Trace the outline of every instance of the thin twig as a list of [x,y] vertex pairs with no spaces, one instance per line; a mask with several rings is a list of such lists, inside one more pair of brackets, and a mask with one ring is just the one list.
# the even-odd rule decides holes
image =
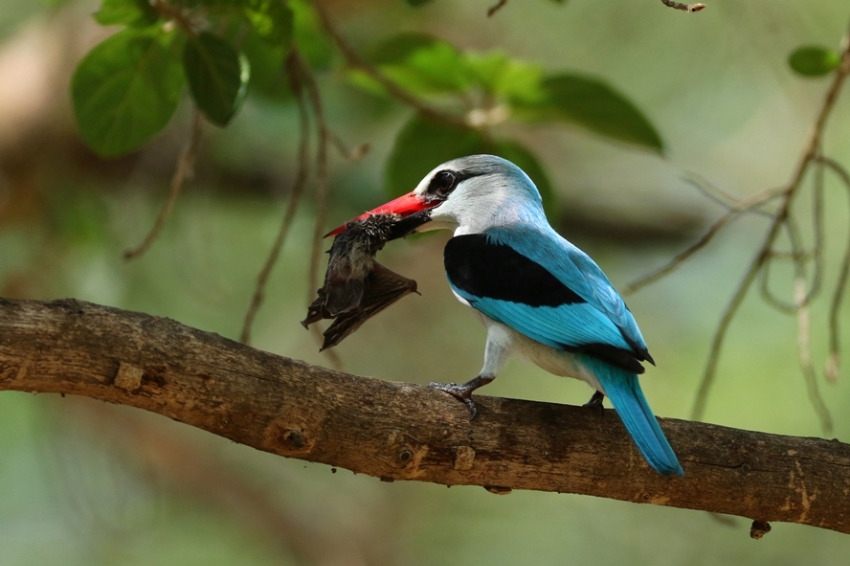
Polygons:
[[[829,318],[829,354],[825,369],[825,376],[828,381],[834,382],[838,380],[840,356],[840,311],[844,293],[850,278],[850,238],[848,242],[843,258],[833,295],[830,303]],[[850,196],[850,172],[835,160],[821,156],[819,162],[833,171],[848,190]]]
[[[800,308],[806,307],[819,290],[819,278],[816,274],[811,287],[801,299],[796,296],[796,286],[799,281],[807,281],[806,262],[809,257],[815,257],[815,252],[809,253],[803,250],[802,239],[799,228],[793,218],[789,215],[782,224],[788,236],[791,250],[787,252],[779,252],[773,249],[770,250],[759,273],[761,295],[766,303],[778,310],[787,314],[796,314]],[[769,284],[772,264],[778,259],[787,259],[791,260],[795,273],[794,283],[795,287],[793,302],[786,301],[777,296],[770,288]]]
[[660,279],[677,268],[698,251],[707,245],[724,226],[743,213],[754,211],[774,198],[782,194],[782,190],[771,190],[761,192],[745,200],[740,201],[738,205],[731,209],[717,220],[696,242],[670,260],[668,263],[628,284],[624,289],[625,294],[633,293],[647,285]]
[[295,96],[299,112],[299,146],[297,158],[297,168],[289,203],[284,214],[278,233],[264,265],[258,276],[252,300],[245,317],[240,339],[245,344],[250,344],[250,334],[254,319],[264,299],[264,290],[272,270],[278,259],[288,233],[294,221],[296,212],[308,180],[309,166],[310,120],[300,75],[300,69],[295,58],[296,51],[294,48],[287,58],[286,64],[287,74],[292,91]]
[[729,211],[741,208],[740,212],[759,215],[770,219],[774,218],[772,213],[762,209],[762,206],[784,193],[784,188],[770,189],[758,192],[744,199],[739,199],[692,173],[684,175],[683,180],[693,186],[708,199]]
[[[295,61],[305,89],[305,95],[314,116],[318,135],[315,162],[315,192],[316,214],[311,245],[308,281],[308,293],[307,300],[309,304],[313,291],[319,287],[319,273],[322,242],[324,238],[329,187],[329,148],[335,137],[328,127],[325,118],[323,103],[315,78],[304,60],[296,52]],[[343,365],[337,353],[333,350],[325,349],[323,351],[335,369],[342,370]],[[318,328],[313,326],[312,331],[317,341],[323,340]]]
[[812,226],[814,243],[812,253],[814,272],[806,300],[807,303],[820,293],[825,269],[824,258],[825,233],[824,228],[824,209],[823,205],[824,195],[824,169],[821,165],[814,170],[814,184],[812,192]]
[[125,259],[133,259],[140,256],[146,252],[158,236],[170,215],[172,211],[186,179],[191,178],[198,149],[202,135],[203,117],[200,111],[196,108],[193,112],[192,123],[189,140],[179,154],[175,170],[170,183],[170,192],[162,206],[154,225],[140,245],[136,247],[125,250],[124,255]]
[[352,148],[348,147],[340,138],[339,136],[332,132],[328,132],[329,140],[332,146],[343,158],[349,161],[355,162],[360,160],[368,153],[371,148],[370,144],[366,142],[357,145]]
[[498,0],[497,3],[490,7],[487,11],[487,17],[492,17],[507,4],[508,0]]
[[427,104],[388,78],[376,68],[359,55],[349,42],[339,33],[326,11],[321,1],[315,1],[314,5],[323,27],[328,35],[351,66],[358,68],[379,84],[392,96],[415,110],[421,115],[430,119],[447,124],[464,127],[468,127],[469,123],[464,117],[439,110]]
[[741,210],[731,210],[722,216],[713,224],[709,228],[697,241],[686,249],[675,256],[666,264],[655,270],[629,283],[624,289],[624,294],[631,294],[652,283],[660,279],[673,271],[680,266],[695,253],[707,245],[720,230],[730,221],[737,217]]
[[730,322],[759,271],[769,259],[775,241],[790,214],[793,199],[801,185],[808,168],[812,163],[818,161],[822,137],[828,120],[845,80],[850,72],[850,29],[843,41],[842,60],[828,88],[800,160],[788,184],[784,190],[783,200],[756,256],[743,277],[719,323],[697,394],[692,412],[692,418],[698,420],[702,418],[706,406],[708,393],[715,379],[718,360]]
[[313,290],[318,288],[319,260],[321,253],[322,242],[326,228],[327,205],[329,184],[328,179],[328,155],[329,137],[327,125],[325,121],[322,101],[316,84],[311,77],[307,82],[307,90],[317,123],[317,128],[319,133],[316,160],[315,191],[316,201],[316,216],[313,232],[310,261],[310,297]]
[[737,198],[732,195],[713,185],[710,182],[694,173],[687,173],[683,176],[683,180],[692,186],[705,197],[719,205],[728,211],[734,209]]
[[829,410],[820,393],[811,353],[810,309],[806,302],[807,284],[805,279],[798,279],[795,285],[795,298],[800,306],[797,312],[798,322],[798,335],[797,339],[798,357],[805,381],[808,396],[821,422],[822,431],[826,435],[832,434],[833,422]]
[[727,331],[733,319],[757,273],[757,269],[754,263],[748,270],[739,284],[729,303],[723,313],[720,322],[713,338],[707,362],[700,382],[691,416],[692,420],[701,420],[704,413],[708,395],[715,379],[718,362]]
[[703,10],[706,6],[700,3],[692,4],[685,4],[677,2],[670,0],[661,0],[664,5],[677,10],[686,11],[693,13]]
[[[811,352],[811,329],[810,303],[819,291],[821,266],[818,260],[819,253],[816,249],[813,253],[815,272],[810,286],[809,286],[806,268],[806,255],[802,249],[802,239],[793,217],[788,217],[785,222],[788,232],[791,245],[795,271],[794,300],[797,312],[798,341],[797,339],[798,356],[809,399],[821,423],[822,432],[826,435],[832,434],[833,420],[820,392]],[[813,191],[816,202],[823,176],[820,171],[823,167],[817,166],[815,172],[815,184]],[[818,227],[814,225],[816,248],[819,244],[817,235]],[[816,209],[817,204],[813,203]]]

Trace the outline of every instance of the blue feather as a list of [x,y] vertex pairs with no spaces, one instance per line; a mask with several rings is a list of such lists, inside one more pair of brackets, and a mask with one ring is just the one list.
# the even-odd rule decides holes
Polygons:
[[[518,252],[544,267],[566,286],[587,302],[581,305],[567,305],[562,309],[552,309],[559,312],[542,312],[538,315],[552,326],[568,326],[558,332],[568,334],[565,341],[605,343],[631,350],[633,346],[645,350],[646,344],[631,313],[604,273],[588,255],[562,237],[547,224],[542,227],[525,224],[487,230],[486,235],[490,241],[509,245]],[[557,342],[559,337],[553,336]]]
[[[492,319],[506,324],[537,341],[559,350],[581,351],[590,345],[602,346],[622,352],[615,357],[625,360],[626,368],[641,373],[640,360],[649,359],[644,340],[630,312],[601,270],[590,258],[555,232],[522,224],[504,228],[489,229],[482,235],[487,241],[470,236],[454,237],[446,247],[447,273],[450,285],[457,295]],[[561,302],[545,300],[546,295],[553,298],[552,282],[561,286]],[[536,272],[545,271],[550,281],[538,280],[525,270]],[[487,282],[517,279],[513,285],[486,285]],[[510,292],[518,294],[517,298],[511,298]],[[514,250],[511,256],[505,249]]]
[[649,464],[660,473],[666,475],[684,475],[683,469],[652,412],[640,387],[637,375],[628,372],[590,356],[582,356],[583,363],[593,371],[635,443]]

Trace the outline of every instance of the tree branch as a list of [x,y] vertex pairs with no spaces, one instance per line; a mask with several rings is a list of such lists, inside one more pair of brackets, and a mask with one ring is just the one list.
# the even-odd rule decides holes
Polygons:
[[566,492],[739,515],[753,520],[795,522],[850,533],[850,509],[845,505],[850,488],[850,445],[821,439],[781,436],[671,419],[660,420],[686,471],[685,478],[664,478],[648,468],[614,412],[562,405],[479,396],[480,417],[470,423],[466,409],[448,396],[418,386],[344,374],[272,354],[167,319],[71,300],[45,302],[0,300],[0,390],[77,394],[152,411],[263,451],[344,468],[388,480],[415,480],[454,485],[477,485],[502,493],[514,488]]

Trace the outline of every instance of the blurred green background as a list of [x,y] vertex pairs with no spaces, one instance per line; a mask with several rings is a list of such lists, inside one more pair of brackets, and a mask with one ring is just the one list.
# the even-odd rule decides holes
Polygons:
[[[0,565],[229,564],[563,564],[847,564],[850,536],[813,528],[778,523],[762,541],[749,540],[747,520],[721,521],[705,513],[568,495],[522,492],[498,497],[480,488],[389,482],[261,453],[151,414],[76,398],[3,392],[0,400]],[[667,150],[663,157],[562,126],[512,132],[539,156],[557,190],[553,222],[560,232],[591,254],[619,288],[663,263],[690,243],[723,211],[684,179],[692,173],[738,197],[787,183],[804,147],[829,79],[802,79],[788,70],[787,55],[801,44],[836,47],[850,22],[847,0],[712,2],[699,15],[673,11],[652,0],[511,1],[491,19],[485,14],[494,1],[435,1],[422,8],[386,1],[324,3],[344,34],[363,49],[399,31],[427,31],[467,49],[500,50],[552,70],[582,71],[605,79],[638,104],[663,135]],[[126,262],[121,253],[140,242],[156,217],[191,119],[187,103],[164,133],[135,155],[102,162],[80,143],[71,116],[67,82],[79,58],[107,33],[90,20],[98,3],[3,1],[0,32],[0,296],[15,298],[71,297],[167,317],[237,339],[255,282],[283,216],[295,170],[296,108],[251,98],[227,130],[207,129],[197,167],[162,235],[144,257]],[[418,383],[465,380],[479,371],[485,332],[473,315],[453,299],[440,269],[443,235],[396,242],[381,253],[382,264],[418,281],[420,291],[372,320],[335,349],[346,371]],[[753,215],[736,222],[676,273],[626,298],[658,363],[641,380],[657,415],[688,418],[720,313],[763,237],[767,220]],[[796,320],[771,309],[752,292],[732,326],[704,419],[727,426],[799,436],[823,436],[796,360]],[[411,111],[403,105],[371,98],[340,81],[339,64],[317,74],[331,128],[349,145],[370,144],[370,151],[356,163],[332,154],[329,228],[387,199],[383,184],[384,166],[396,135]],[[253,346],[317,364],[331,364],[300,324],[314,291],[308,284],[310,242],[316,210],[310,196],[303,202],[253,329]],[[828,301],[848,235],[848,194],[831,178],[826,185],[826,295],[812,307],[813,357],[818,368],[825,362]],[[590,397],[587,386],[515,361],[484,394],[581,404]],[[832,436],[846,442],[850,436],[848,364],[843,362],[844,380],[820,384],[835,423]],[[850,93],[843,93],[824,139],[827,154],[850,165]],[[777,289],[791,288],[778,272]]]

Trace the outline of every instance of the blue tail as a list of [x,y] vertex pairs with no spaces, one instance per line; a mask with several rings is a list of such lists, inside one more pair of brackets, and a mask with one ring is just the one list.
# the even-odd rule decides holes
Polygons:
[[640,387],[637,375],[597,359],[585,356],[583,360],[596,376],[635,443],[647,461],[655,470],[664,475],[684,475],[683,469],[652,412]]

